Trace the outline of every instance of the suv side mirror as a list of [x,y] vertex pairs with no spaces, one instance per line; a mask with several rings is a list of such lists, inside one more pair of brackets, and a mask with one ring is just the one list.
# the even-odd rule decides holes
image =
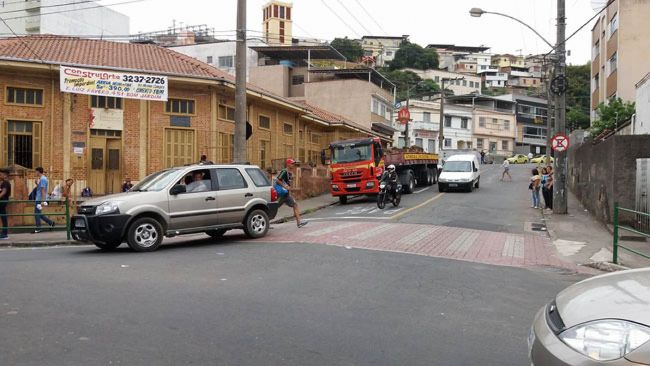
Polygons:
[[186,187],[185,185],[178,184],[176,185],[175,185],[171,188],[170,193],[172,195],[176,195],[187,192]]

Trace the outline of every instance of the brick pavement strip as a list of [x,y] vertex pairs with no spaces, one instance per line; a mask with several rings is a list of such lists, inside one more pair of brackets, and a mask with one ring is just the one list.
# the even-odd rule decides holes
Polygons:
[[427,225],[394,223],[321,221],[313,222],[307,229],[299,229],[287,224],[280,225],[265,239],[271,242],[302,242],[342,246],[365,249],[407,253],[427,256],[448,258],[490,264],[512,266],[528,266],[557,267],[574,271],[583,271],[582,268],[571,263],[560,260],[549,238],[542,234],[512,234],[479,230]]

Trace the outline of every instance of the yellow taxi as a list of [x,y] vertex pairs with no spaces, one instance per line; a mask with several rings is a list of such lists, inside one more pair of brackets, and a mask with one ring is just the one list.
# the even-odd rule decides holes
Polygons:
[[[529,162],[536,164],[542,164],[546,163],[547,156],[545,155],[539,155],[535,157]],[[549,162],[552,163],[554,162],[554,158],[552,157],[547,157],[550,159]]]
[[528,163],[528,158],[526,155],[518,154],[507,159],[508,162],[512,164],[523,164]]

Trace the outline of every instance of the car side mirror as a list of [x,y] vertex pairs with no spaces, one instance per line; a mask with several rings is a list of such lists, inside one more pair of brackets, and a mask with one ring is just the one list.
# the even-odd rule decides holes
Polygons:
[[187,192],[186,186],[184,185],[178,184],[176,185],[175,185],[171,188],[170,193],[172,195],[176,195]]
[[474,167],[474,172],[478,172],[478,168]]

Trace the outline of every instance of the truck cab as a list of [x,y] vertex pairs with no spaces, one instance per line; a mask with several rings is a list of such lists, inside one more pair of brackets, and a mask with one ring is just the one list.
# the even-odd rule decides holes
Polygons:
[[[333,196],[338,197],[341,203],[347,203],[348,196],[371,194],[376,194],[378,191],[378,183],[377,176],[383,172],[384,162],[384,152],[379,138],[366,138],[362,139],[346,140],[332,143],[329,148],[330,158],[331,192]],[[324,153],[322,160],[325,160]]]

